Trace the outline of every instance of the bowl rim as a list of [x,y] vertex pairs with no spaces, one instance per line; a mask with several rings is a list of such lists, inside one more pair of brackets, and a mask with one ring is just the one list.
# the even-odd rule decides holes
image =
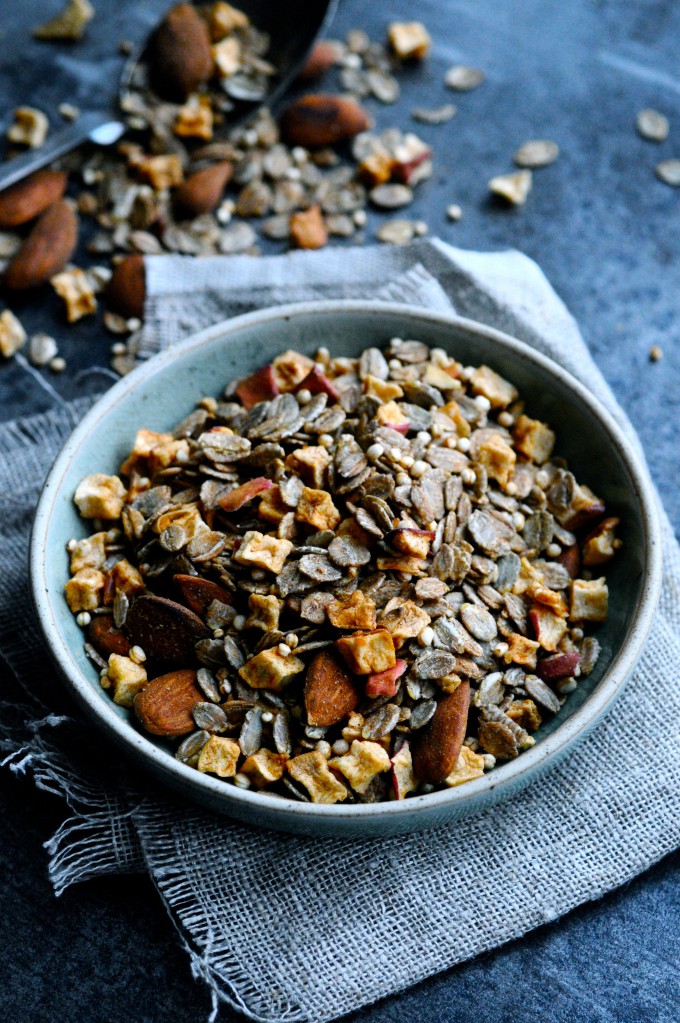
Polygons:
[[[559,754],[589,730],[609,707],[634,669],[651,628],[661,588],[661,538],[655,493],[647,469],[611,413],[593,397],[584,385],[554,361],[522,341],[492,327],[456,314],[429,310],[418,306],[366,300],[325,300],[273,306],[236,316],[197,332],[133,370],[99,398],[66,440],[46,479],[37,505],[30,541],[30,581],[35,610],[50,655],[79,705],[134,758],[148,761],[156,776],[186,795],[204,803],[211,796],[223,802],[226,814],[231,803],[240,816],[257,820],[259,809],[285,826],[285,819],[296,818],[298,827],[306,817],[313,823],[326,819],[329,827],[376,817],[397,818],[424,812],[470,812],[485,805],[484,796],[504,790],[510,795],[520,778],[527,782],[546,760],[559,760]],[[48,532],[55,501],[71,464],[94,427],[141,384],[186,354],[220,338],[228,339],[246,328],[318,314],[341,315],[346,313],[403,315],[404,319],[460,329],[494,343],[531,362],[575,394],[601,424],[630,475],[639,509],[645,546],[640,598],[626,638],[594,691],[574,713],[535,746],[479,778],[462,785],[406,799],[370,804],[312,804],[230,785],[177,761],[169,752],[154,745],[125,718],[120,717],[114,707],[81,671],[60,631],[45,575]]]

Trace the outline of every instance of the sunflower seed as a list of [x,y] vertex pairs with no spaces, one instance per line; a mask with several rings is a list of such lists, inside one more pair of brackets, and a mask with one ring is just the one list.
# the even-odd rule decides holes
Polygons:
[[210,733],[205,730],[200,730],[192,733],[184,739],[178,748],[175,755],[176,759],[186,764],[191,764],[197,761],[199,755],[203,747],[210,737]]
[[291,722],[290,715],[287,710],[281,710],[276,715],[272,728],[272,736],[277,752],[287,755],[290,755],[292,751],[292,745]]
[[373,204],[383,209],[394,209],[403,207],[410,204],[414,198],[412,190],[407,185],[395,184],[381,184],[372,189],[369,194],[369,198]]
[[246,712],[243,725],[241,729],[238,741],[243,755],[247,757],[255,753],[261,746],[263,729],[262,716],[262,710],[257,706]]
[[598,640],[594,636],[584,637],[580,650],[581,657],[580,664],[580,671],[582,676],[586,676],[590,674],[595,667],[601,651],[601,646]]
[[328,557],[314,554],[306,554],[300,560],[298,564],[301,572],[306,576],[318,583],[323,583],[336,581],[342,578],[342,573],[335,567],[331,563]]
[[556,161],[559,154],[559,147],[551,140],[531,140],[523,143],[515,153],[513,159],[516,165],[523,168],[537,169],[551,164]]
[[454,104],[445,104],[437,108],[429,109],[419,107],[412,110],[411,115],[414,119],[422,123],[436,125],[445,123],[452,119],[456,114],[457,110]]
[[446,72],[444,80],[446,86],[454,90],[463,92],[470,91],[478,87],[484,82],[486,77],[482,70],[462,65],[454,65]]
[[561,704],[559,700],[548,686],[541,679],[534,675],[527,675],[524,682],[524,687],[529,696],[537,703],[551,712],[555,714],[560,710]]
[[473,604],[463,604],[460,611],[461,618],[465,626],[474,637],[482,642],[489,642],[495,638],[497,634],[496,622],[490,612],[480,606]]
[[130,603],[128,596],[123,590],[119,590],[116,594],[113,605],[113,617],[114,625],[119,629],[123,627],[125,623]]
[[196,724],[199,729],[212,733],[219,733],[224,731],[230,726],[226,715],[220,706],[210,702],[201,702],[194,705],[192,711],[192,715]]
[[216,683],[215,677],[207,668],[203,667],[197,671],[197,684],[209,702],[215,704],[219,703],[221,699],[221,695]]
[[659,162],[656,166],[655,171],[658,178],[665,183],[673,187],[680,187],[680,159],[672,158]]
[[423,650],[416,658],[414,665],[415,674],[418,679],[434,679],[441,678],[455,670],[455,659],[452,654],[444,650],[431,648]]
[[433,699],[428,699],[416,705],[413,709],[409,720],[409,724],[412,731],[418,730],[424,727],[431,719],[436,711],[437,701]]
[[640,135],[645,139],[656,142],[662,142],[668,137],[669,131],[669,122],[666,116],[653,109],[643,109],[637,114],[636,121],[636,127]]
[[399,720],[400,712],[400,708],[393,703],[387,703],[372,714],[367,718],[362,728],[362,738],[369,740],[380,738],[389,734],[394,728]]

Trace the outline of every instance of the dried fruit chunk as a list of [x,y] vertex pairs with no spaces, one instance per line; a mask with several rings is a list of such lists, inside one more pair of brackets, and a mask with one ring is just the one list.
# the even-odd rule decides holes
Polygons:
[[387,535],[385,539],[388,544],[405,554],[420,558],[428,558],[430,546],[436,535],[434,532],[406,527],[400,527]]
[[513,472],[516,461],[516,454],[510,445],[497,433],[492,433],[479,446],[477,453],[477,461],[486,471],[489,478],[496,480],[503,489],[507,487]]
[[190,97],[187,103],[179,109],[173,128],[174,134],[181,138],[187,138],[200,139],[207,142],[213,137],[213,114],[209,99],[201,95]]
[[461,750],[466,731],[470,697],[470,682],[462,681],[455,691],[440,698],[435,712],[431,720],[414,738],[412,746],[413,767],[416,776],[420,781],[435,783],[444,781],[453,771]]
[[322,372],[318,366],[314,365],[313,367],[296,388],[295,391],[306,389],[313,395],[324,393],[328,395],[332,402],[340,401],[340,397],[339,393],[330,379]]
[[278,781],[283,777],[289,757],[285,754],[275,753],[266,748],[262,748],[245,760],[241,767],[241,772],[250,778],[252,784],[257,788],[263,788]]
[[293,451],[287,458],[285,463],[286,468],[296,473],[309,485],[315,488],[322,488],[326,481],[326,471],[332,460],[326,448],[321,446],[310,446],[306,445]]
[[33,35],[36,39],[58,41],[77,41],[83,36],[86,27],[95,14],[95,9],[89,0],[66,0],[63,9],[51,19],[45,23],[34,28]]
[[82,479],[75,491],[74,501],[81,516],[86,519],[98,518],[107,519],[118,519],[122,512],[127,491],[121,480],[117,476],[96,473]]
[[[535,703],[532,699],[523,699],[525,700],[514,701],[507,709],[505,714],[527,731],[531,732],[535,731],[540,727],[542,720],[540,713]],[[556,701],[558,705],[559,710],[559,701]]]
[[328,241],[328,233],[319,204],[314,204],[304,211],[299,211],[291,215],[290,222],[290,240],[293,246],[302,249],[318,249],[324,247]]
[[213,58],[208,27],[191,3],[180,3],[171,9],[157,28],[150,41],[149,52],[152,75],[159,94],[168,99],[182,102],[212,75],[213,67]]
[[449,775],[444,779],[444,783],[449,787],[454,787],[474,779],[482,776],[484,772],[485,761],[483,756],[475,753],[467,747],[463,746],[457,759],[453,769]]
[[393,667],[380,672],[369,675],[366,681],[365,691],[365,695],[370,698],[381,696],[395,696],[398,689],[398,679],[404,674],[408,666],[406,661],[397,659]]
[[300,387],[302,382],[313,369],[315,364],[310,358],[294,350],[288,349],[273,360],[272,367],[274,378],[281,392],[293,391]]
[[143,595],[136,598],[128,611],[125,623],[125,631],[134,644],[139,645],[149,657],[165,662],[174,663],[192,661],[195,655],[194,649],[196,641],[210,636],[210,631],[204,623],[193,611],[174,601],[153,595]]
[[113,701],[119,705],[132,708],[135,696],[147,685],[147,673],[144,667],[126,656],[113,653],[109,656],[106,675],[100,680],[103,688],[113,687]]
[[121,262],[116,265],[106,289],[106,297],[109,308],[126,318],[141,318],[144,313],[144,305],[146,288],[143,256],[139,254],[134,254],[124,258]]
[[7,137],[9,142],[34,148],[39,148],[45,142],[49,129],[49,122],[47,116],[40,110],[26,106],[17,108],[14,112],[14,122],[7,131]]
[[384,671],[394,666],[396,662],[393,640],[390,634],[385,628],[379,628],[370,632],[358,633],[338,639],[335,645],[346,661],[351,671],[360,675],[366,675]]
[[554,656],[544,658],[536,665],[536,672],[539,677],[547,682],[553,682],[565,678],[573,676],[578,668],[580,660],[580,656],[578,652],[574,651],[556,653]]
[[347,788],[330,772],[326,758],[319,752],[315,751],[300,755],[288,761],[287,769],[292,778],[307,789],[313,803],[324,804],[333,804],[347,799]]
[[307,670],[304,689],[304,699],[308,722],[311,726],[330,727],[344,720],[358,706],[360,695],[356,683],[334,655],[323,649],[312,660]]
[[620,543],[616,538],[616,529],[620,523],[620,518],[612,517],[603,520],[595,530],[587,536],[583,544],[582,553],[583,565],[587,567],[604,564],[613,558]]
[[192,669],[175,670],[152,680],[134,698],[134,707],[135,713],[142,727],[152,734],[162,736],[177,736],[187,734],[195,729],[192,713],[194,706],[205,699],[196,684],[196,672]]
[[241,751],[238,743],[231,739],[219,736],[212,735],[202,747],[198,758],[197,769],[202,773],[212,773],[223,778],[234,777],[237,772],[237,766]]
[[257,477],[233,489],[219,499],[218,504],[223,511],[230,513],[241,509],[242,507],[264,491],[271,489],[276,485],[273,482],[265,477]]
[[250,593],[248,600],[250,613],[246,621],[246,628],[259,628],[266,632],[272,632],[277,630],[279,626],[279,616],[285,602],[273,595],[265,595]]
[[347,141],[370,127],[370,119],[361,106],[351,99],[323,94],[312,94],[295,101],[286,109],[281,120],[281,131],[284,139],[290,146],[301,146],[311,149],[317,149]]
[[66,172],[50,170],[38,170],[20,182],[0,192],[0,229],[9,229],[25,224],[44,211],[53,203],[62,197],[66,188],[67,178]]
[[410,22],[406,23],[394,22],[388,26],[388,38],[393,51],[400,60],[421,59],[427,55],[431,47],[431,38],[425,26],[419,22]]
[[527,667],[536,668],[537,654],[541,644],[518,633],[512,633],[508,638],[508,649],[503,656],[506,663],[513,663]]
[[529,616],[538,642],[543,649],[552,652],[556,651],[567,630],[567,624],[564,619],[544,606],[536,604],[530,609]]
[[571,593],[570,618],[574,621],[584,621],[603,622],[607,619],[608,607],[608,589],[605,578],[589,581],[578,579],[573,580],[570,587]]
[[327,605],[327,615],[330,622],[334,627],[341,629],[374,629],[376,624],[376,609],[374,600],[358,589],[351,594],[338,598]]
[[532,188],[532,170],[521,170],[516,172],[493,177],[488,184],[489,190],[514,205],[524,205]]
[[430,623],[431,619],[429,614],[410,599],[397,598],[393,601],[388,603],[379,618],[379,625],[388,630],[392,637],[397,649],[405,640],[417,637]]
[[281,572],[288,556],[293,548],[292,542],[285,539],[278,539],[255,530],[251,530],[245,533],[241,544],[233,557],[240,564],[262,568],[276,574]]
[[76,573],[65,585],[64,589],[67,603],[71,611],[75,613],[82,611],[91,611],[98,607],[102,601],[106,579],[103,573],[97,569],[85,568]]
[[191,610],[199,616],[204,617],[212,601],[219,601],[224,604],[231,604],[231,597],[228,591],[216,583],[203,577],[180,574],[173,576],[173,581],[178,588],[184,601]]
[[250,376],[241,380],[236,388],[234,393],[248,410],[260,402],[270,400],[280,393],[272,366],[267,366],[258,370]]
[[392,759],[392,783],[395,796],[397,800],[404,799],[408,794],[416,789],[418,784],[413,771],[412,757],[408,741],[406,742]]
[[209,26],[212,40],[218,41],[236,30],[247,28],[250,24],[248,16],[241,10],[222,0],[219,0],[210,7]]
[[473,393],[485,397],[490,403],[492,408],[504,408],[517,399],[519,395],[517,390],[512,384],[486,365],[481,365],[475,369],[470,382]]
[[9,358],[22,348],[27,339],[26,333],[19,319],[7,308],[0,316],[0,354],[5,358]]
[[330,494],[326,491],[304,487],[295,512],[295,519],[310,526],[319,531],[324,530],[334,530],[341,521],[341,516],[334,504]]
[[529,459],[534,461],[538,464],[544,464],[551,456],[555,441],[555,434],[546,424],[522,414],[518,417],[513,433],[515,446],[518,451]]
[[391,763],[389,755],[378,742],[356,740],[352,742],[350,750],[347,754],[329,761],[329,766],[341,773],[355,791],[361,794],[365,793],[374,778],[379,774],[391,769]]
[[301,659],[295,656],[281,654],[277,648],[269,648],[249,659],[239,670],[239,674],[253,689],[272,689],[276,691],[281,690],[291,683],[296,675],[305,670],[305,664]]
[[61,199],[51,205],[39,218],[16,254],[11,260],[5,272],[3,280],[6,287],[12,290],[24,290],[39,286],[61,271],[74,252],[78,237],[78,220],[69,201]]
[[174,201],[179,213],[193,217],[210,212],[219,204],[226,186],[232,176],[234,166],[229,162],[223,161],[197,171],[187,177],[174,193]]
[[83,317],[94,313],[97,308],[95,293],[91,279],[79,267],[71,270],[66,270],[52,277],[51,283],[56,293],[65,302],[68,323],[75,323]]

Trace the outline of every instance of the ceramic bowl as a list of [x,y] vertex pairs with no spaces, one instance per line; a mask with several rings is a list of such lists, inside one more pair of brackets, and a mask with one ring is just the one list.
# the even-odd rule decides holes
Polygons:
[[[142,788],[148,771],[178,793],[217,811],[256,825],[306,834],[380,836],[440,825],[513,794],[563,757],[609,708],[633,670],[650,630],[660,586],[660,540],[654,498],[647,474],[618,426],[588,391],[561,368],[526,345],[480,323],[419,309],[363,301],[308,303],[263,310],[216,325],[156,357],[121,380],[99,400],[67,441],[48,477],[38,507],[32,536],[31,572],[34,601],[47,646],[68,687],[91,721],[127,753]],[[289,346],[311,354],[321,344],[337,355],[355,356],[368,345],[382,346],[392,336],[415,338],[448,351],[465,364],[486,363],[513,382],[526,400],[528,414],[548,420],[558,433],[557,453],[567,458],[579,481],[590,484],[622,522],[623,548],[609,570],[610,610],[607,622],[597,632],[603,650],[594,672],[571,694],[559,715],[541,726],[534,747],[489,773],[462,786],[397,802],[356,805],[313,805],[237,788],[178,762],[168,747],[137,730],[129,711],[116,706],[100,686],[98,674],[83,652],[83,635],[62,596],[68,568],[65,549],[68,539],[86,534],[71,498],[80,479],[93,472],[116,472],[140,425],[159,431],[171,429],[203,395],[218,394],[229,380],[246,375]]]

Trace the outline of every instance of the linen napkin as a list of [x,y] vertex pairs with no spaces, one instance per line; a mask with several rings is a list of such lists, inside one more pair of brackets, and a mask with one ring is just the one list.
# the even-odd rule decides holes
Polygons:
[[[76,881],[108,872],[148,870],[189,953],[194,974],[210,985],[215,1020],[222,1001],[266,1023],[324,1023],[518,936],[622,884],[678,846],[680,823],[677,665],[680,661],[680,552],[663,511],[664,583],[656,621],[635,676],[609,715],[567,759],[521,793],[488,811],[428,833],[376,841],[306,839],[249,829],[172,798],[125,765],[116,768],[97,759],[78,723],[52,714],[54,681],[32,621],[25,564],[31,516],[46,469],[87,403],[80,402],[0,427],[0,649],[26,693],[25,706],[2,711],[3,744],[11,770],[31,772],[38,786],[63,795],[72,813],[48,844],[51,876],[57,893]],[[633,431],[594,364],[575,323],[536,265],[519,253],[483,254],[428,241],[397,249],[339,249],[266,258],[224,257],[196,260],[181,257],[151,257],[147,263],[147,318],[141,350],[146,355],[220,319],[259,306],[300,299],[372,296],[455,310],[521,337],[569,369],[612,411],[636,445]]]

